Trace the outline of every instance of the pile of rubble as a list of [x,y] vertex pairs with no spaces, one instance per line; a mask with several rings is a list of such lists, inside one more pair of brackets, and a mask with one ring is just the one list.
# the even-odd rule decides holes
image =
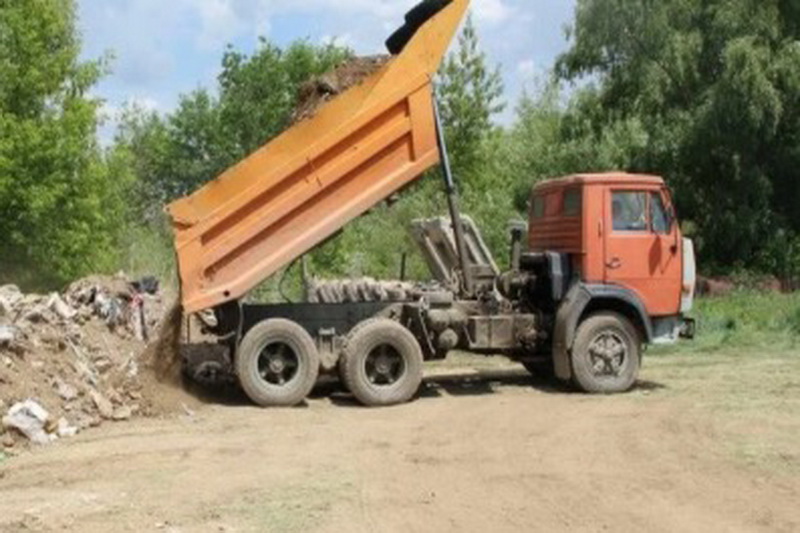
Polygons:
[[150,380],[142,359],[148,340],[155,335],[172,301],[160,291],[157,279],[147,278],[133,282],[122,275],[114,277],[92,277],[75,282],[62,294],[39,295],[22,293],[15,285],[0,286],[0,417],[0,449],[13,447],[24,437],[35,443],[47,443],[59,437],[71,436],[84,429],[100,425],[105,421],[122,421],[153,409],[153,404],[146,394],[146,383]]

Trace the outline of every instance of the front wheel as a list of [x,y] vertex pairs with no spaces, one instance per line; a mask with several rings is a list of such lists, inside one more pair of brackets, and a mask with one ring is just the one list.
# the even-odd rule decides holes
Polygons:
[[571,354],[573,379],[577,387],[587,393],[609,394],[625,392],[631,388],[638,378],[641,356],[641,338],[635,326],[625,317],[616,313],[605,312],[592,315],[579,326]]

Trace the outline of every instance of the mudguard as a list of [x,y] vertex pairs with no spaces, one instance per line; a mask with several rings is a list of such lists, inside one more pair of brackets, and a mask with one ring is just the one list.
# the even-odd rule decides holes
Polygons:
[[615,303],[609,309],[622,306],[639,319],[644,333],[646,342],[651,342],[653,335],[652,323],[644,305],[635,293],[622,287],[610,285],[578,283],[574,285],[562,302],[557,313],[554,331],[553,348],[553,358],[555,374],[559,379],[568,380],[572,378],[572,372],[569,355],[575,339],[575,335],[582,315],[593,301],[603,300],[610,303]]

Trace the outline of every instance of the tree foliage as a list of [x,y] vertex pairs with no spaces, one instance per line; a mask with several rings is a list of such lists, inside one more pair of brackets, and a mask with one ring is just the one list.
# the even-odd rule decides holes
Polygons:
[[458,39],[457,49],[446,58],[439,72],[438,94],[442,119],[445,125],[448,148],[456,170],[470,181],[478,178],[475,171],[485,159],[484,149],[488,137],[497,131],[493,118],[505,109],[505,104],[502,99],[504,89],[500,73],[499,66],[490,67],[485,53],[481,49],[478,35],[471,15]]
[[87,96],[89,90],[103,73],[103,62],[79,62],[80,41],[75,28],[75,7],[73,0],[11,0],[0,3],[0,214],[0,278],[30,284],[52,286],[93,269],[107,268],[113,262],[117,216],[120,210],[120,185],[109,176],[96,142],[98,101]]

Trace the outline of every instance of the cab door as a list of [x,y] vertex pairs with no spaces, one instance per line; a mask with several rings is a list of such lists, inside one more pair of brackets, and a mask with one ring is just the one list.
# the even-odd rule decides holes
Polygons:
[[669,316],[679,314],[682,285],[682,250],[680,233],[674,218],[667,191],[655,187],[651,188],[607,188],[605,204],[605,254],[605,282],[627,288],[635,292],[644,304],[650,316]]

